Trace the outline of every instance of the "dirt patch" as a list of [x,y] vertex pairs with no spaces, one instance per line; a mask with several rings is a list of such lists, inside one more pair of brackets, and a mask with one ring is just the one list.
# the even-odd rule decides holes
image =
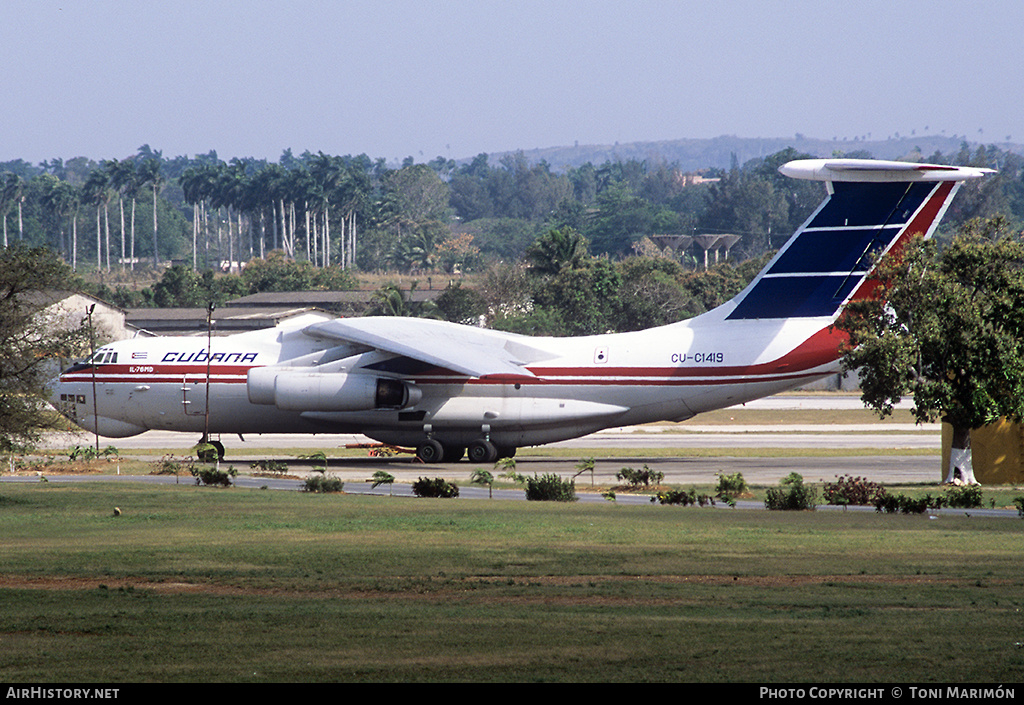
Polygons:
[[[462,593],[472,585],[539,586],[574,586],[604,583],[642,583],[746,586],[768,588],[781,588],[836,583],[840,584],[897,585],[950,584],[972,582],[954,578],[938,578],[918,576],[858,575],[805,575],[732,576],[726,575],[655,575],[615,576],[578,575],[574,576],[471,576],[455,579],[435,578],[408,590],[386,591],[387,597],[436,598],[440,595]],[[303,597],[312,596],[339,598],[374,598],[379,592],[355,588],[321,589],[310,591],[280,587],[264,587],[176,581],[167,582],[128,578],[114,579],[67,576],[50,576],[40,577],[0,575],[0,588],[32,590],[88,590],[147,591],[163,594],[262,595]]]
[[20,462],[16,465],[14,474],[27,476],[36,475],[80,475],[101,474],[110,472],[112,467],[116,465],[116,460],[103,458],[90,460],[73,460],[59,462],[40,460],[29,460]]

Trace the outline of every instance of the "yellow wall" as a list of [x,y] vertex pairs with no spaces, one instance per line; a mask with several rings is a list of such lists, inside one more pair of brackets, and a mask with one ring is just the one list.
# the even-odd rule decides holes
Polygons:
[[[984,427],[972,430],[971,437],[972,462],[975,479],[980,483],[986,485],[1003,484],[1019,484],[1024,482],[1024,425],[1012,423],[1004,419]],[[946,479],[951,447],[952,431],[951,425],[942,423],[942,463],[940,477],[940,482]]]

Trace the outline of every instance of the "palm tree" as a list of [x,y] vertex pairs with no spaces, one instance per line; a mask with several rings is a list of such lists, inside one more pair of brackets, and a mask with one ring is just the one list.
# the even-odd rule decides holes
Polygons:
[[79,200],[79,195],[77,191],[70,183],[56,178],[51,175],[46,175],[47,182],[44,188],[43,205],[51,214],[58,228],[59,240],[64,243],[63,219],[70,216],[72,220],[72,240],[69,255],[73,272],[77,267],[77,212]]
[[157,197],[160,190],[166,183],[161,172],[161,163],[155,158],[147,158],[142,164],[139,170],[139,180],[141,185],[149,185],[152,191],[153,219],[153,263],[154,269],[159,269],[158,236]]
[[435,303],[429,300],[419,301],[414,301],[414,294],[419,282],[413,281],[407,296],[397,283],[386,283],[373,293],[370,307],[368,311],[368,315],[430,318],[439,318],[440,314]]
[[[3,242],[5,249],[8,245],[7,218],[8,209],[11,203],[18,202],[19,212],[19,229],[21,221],[21,204],[23,188],[23,181],[21,177],[11,172],[8,172],[3,175],[2,181],[0,181],[0,212],[2,212],[3,222]],[[18,239],[24,236],[21,232]]]
[[344,173],[340,160],[325,154],[321,151],[313,160],[310,171],[317,185],[319,193],[322,199],[323,215],[323,246],[322,250],[323,266],[329,266],[330,262],[330,203],[332,195],[342,179]]
[[530,272],[542,275],[557,275],[563,270],[580,268],[588,255],[588,243],[585,237],[569,226],[558,229],[552,229],[537,239],[526,251],[526,257],[530,264]]
[[[96,212],[97,271],[103,268],[101,238],[101,212],[106,215],[110,196],[109,187],[109,174],[105,169],[99,168],[90,172],[83,187],[82,196],[84,201],[95,206]],[[109,271],[109,220],[107,217],[107,236],[106,240],[107,258],[107,267]]]
[[121,265],[123,270],[125,265],[126,251],[126,241],[124,203],[125,196],[131,194],[133,206],[132,210],[133,216],[132,229],[134,234],[134,198],[136,177],[135,164],[129,159],[123,160],[107,160],[103,162],[103,168],[108,172],[109,184],[117,193],[120,218],[121,254]]
[[193,206],[193,267],[197,269],[198,259],[198,239],[201,231],[204,243],[204,267],[209,267],[209,235],[208,212],[217,186],[219,167],[212,164],[203,164],[188,168],[179,178],[179,182],[182,187],[185,201]]

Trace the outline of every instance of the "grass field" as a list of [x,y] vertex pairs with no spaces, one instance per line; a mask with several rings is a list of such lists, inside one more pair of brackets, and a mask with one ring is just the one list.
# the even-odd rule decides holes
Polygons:
[[887,515],[868,512],[779,512],[642,505],[441,500],[95,482],[69,483],[0,484],[0,672],[5,682],[284,682],[309,681],[694,682],[1020,682],[1024,677],[1021,553],[1024,521],[1004,518]]

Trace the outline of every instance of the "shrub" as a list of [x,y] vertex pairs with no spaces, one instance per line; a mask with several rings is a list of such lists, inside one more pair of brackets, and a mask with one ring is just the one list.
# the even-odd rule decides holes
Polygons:
[[157,462],[156,467],[155,474],[165,474],[178,475],[186,466],[194,476],[192,470],[192,464],[191,459],[181,460],[176,459],[173,455],[165,455]]
[[233,466],[224,471],[212,466],[190,466],[190,473],[196,478],[196,485],[218,485],[227,487],[231,485],[231,480],[237,473]]
[[288,466],[284,463],[276,460],[267,460],[263,459],[250,464],[250,467],[257,472],[284,474],[288,470]]
[[718,474],[718,484],[716,490],[716,496],[727,501],[732,498],[742,496],[749,493],[749,489],[747,483],[740,472],[727,475]]
[[982,488],[978,485],[963,485],[959,486],[951,486],[946,489],[942,502],[942,506],[954,508],[980,508],[982,505]]
[[1024,496],[1018,496],[1013,499],[1013,502],[1017,508],[1019,517],[1024,518]]
[[645,464],[641,470],[625,467],[616,474],[616,479],[620,481],[625,480],[630,486],[635,487],[643,486],[646,487],[652,484],[659,485],[664,478],[664,473],[652,470]]
[[837,505],[854,505],[871,506],[886,495],[886,491],[881,484],[875,483],[861,477],[837,476],[836,482],[826,482],[823,487],[823,496],[827,503]]
[[85,446],[77,445],[69,451],[69,460],[73,461],[80,460],[94,460],[101,457],[108,458],[112,456],[116,457],[120,454],[114,446],[108,446],[100,452],[94,446]]
[[674,505],[691,506],[696,504],[700,506],[713,505],[715,504],[714,498],[708,495],[698,495],[695,489],[691,488],[688,490],[674,489],[660,492],[654,497],[652,497],[651,502],[658,502],[664,505]]
[[459,490],[456,484],[447,481],[442,478],[435,478],[431,479],[420,477],[412,486],[413,493],[418,497],[451,498],[459,496]]
[[526,499],[533,501],[550,501],[571,502],[577,500],[574,482],[570,480],[563,480],[556,474],[545,474],[538,477],[526,478]]
[[940,502],[932,498],[930,494],[920,498],[913,498],[903,494],[884,494],[876,499],[874,503],[877,512],[912,514],[919,514],[924,512],[930,507],[938,506]]
[[811,486],[804,485],[802,476],[794,472],[781,481],[780,487],[767,489],[765,504],[767,510],[815,510],[817,501],[817,491]]
[[343,491],[343,483],[339,478],[333,477],[329,477],[324,474],[307,475],[304,484],[303,491],[315,493],[334,493]]
[[899,512],[905,514],[925,512],[928,508],[980,508],[982,504],[982,487],[975,485],[948,487],[943,496],[933,497],[930,493],[920,498],[913,498],[902,494],[896,495],[882,495],[874,501],[875,511],[893,513]]

